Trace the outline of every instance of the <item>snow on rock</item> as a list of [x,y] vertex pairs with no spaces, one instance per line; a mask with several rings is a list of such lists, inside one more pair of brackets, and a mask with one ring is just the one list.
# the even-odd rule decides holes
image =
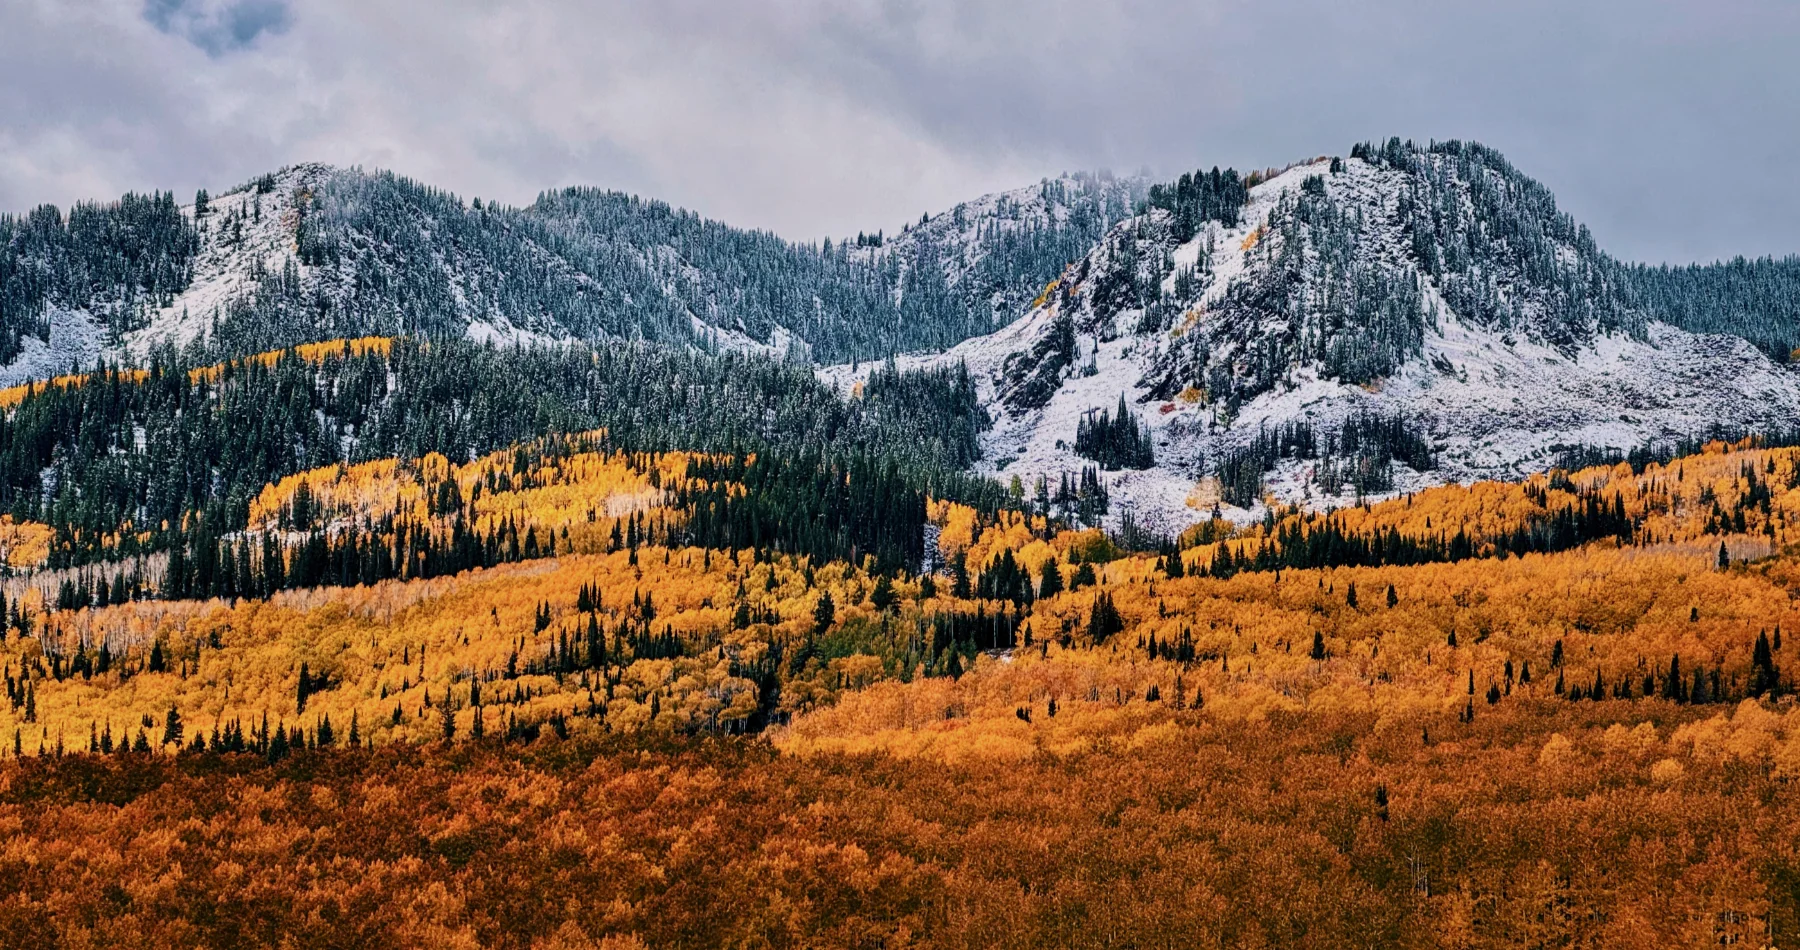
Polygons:
[[[252,182],[210,199],[208,213],[195,221],[203,242],[190,285],[167,307],[153,314],[147,325],[125,336],[120,354],[140,360],[154,347],[165,342],[179,348],[206,334],[216,318],[223,318],[232,302],[252,292],[266,273],[279,274],[291,261],[305,279],[312,270],[297,262],[296,221],[293,197],[297,189],[316,188],[334,171],[328,166],[311,162],[286,168],[257,183]],[[195,207],[189,203],[182,212],[194,221]],[[227,226],[227,220],[242,224]]]
[[897,304],[914,283],[907,272],[930,263],[939,269],[942,288],[978,303],[994,317],[1002,319],[1022,309],[1042,288],[1008,286],[983,277],[982,268],[1000,243],[1044,241],[1053,232],[1075,235],[1130,216],[1151,183],[1143,176],[1117,177],[1104,173],[1084,173],[1047,178],[1034,185],[981,196],[914,225],[877,245],[848,247],[850,257],[875,265],[891,264],[899,274],[893,285]]
[[92,367],[106,351],[106,329],[86,313],[53,308],[48,313],[50,329],[48,342],[28,334],[21,339],[21,355],[11,364],[0,366],[0,388],[15,386],[29,381],[45,379],[70,372],[75,367]]
[[[1431,441],[1439,459],[1435,471],[1396,470],[1396,493],[1442,483],[1517,477],[1552,466],[1561,449],[1602,445],[1622,450],[1699,435],[1716,426],[1745,431],[1786,430],[1800,419],[1800,374],[1774,363],[1740,337],[1695,334],[1652,320],[1641,337],[1602,333],[1574,349],[1560,349],[1500,330],[1473,325],[1446,306],[1428,276],[1419,273],[1425,305],[1431,310],[1422,352],[1386,377],[1361,386],[1321,377],[1317,366],[1294,365],[1274,388],[1242,404],[1232,418],[1198,401],[1151,397],[1159,360],[1170,344],[1170,334],[1136,332],[1137,309],[1098,324],[1080,296],[1070,299],[1079,332],[1075,362],[1042,408],[1021,409],[1003,400],[1008,358],[1033,350],[1064,304],[1051,298],[1000,330],[939,353],[899,357],[901,369],[967,364],[993,420],[977,470],[1001,479],[1056,479],[1093,463],[1073,453],[1076,426],[1085,412],[1114,407],[1121,395],[1154,437],[1156,466],[1145,472],[1102,472],[1112,494],[1114,524],[1124,510],[1149,528],[1173,533],[1210,515],[1218,496],[1207,477],[1221,454],[1249,443],[1261,430],[1299,419],[1331,432],[1359,413],[1401,414]],[[1204,247],[1212,247],[1210,281],[1186,310],[1202,322],[1217,318],[1207,309],[1239,282],[1255,279],[1264,259],[1249,252],[1282,197],[1327,168],[1324,162],[1299,165],[1253,188],[1241,222],[1230,229],[1212,221],[1191,241],[1168,252],[1175,267],[1193,266]],[[1383,219],[1400,186],[1391,173],[1354,161],[1331,187],[1367,213],[1370,252],[1400,262],[1399,236]],[[1322,508],[1354,503],[1355,498],[1322,496],[1307,464],[1287,460],[1265,477],[1268,493],[1278,500]],[[874,367],[822,367],[819,376],[846,391]],[[1257,510],[1223,509],[1238,521],[1260,516]],[[1090,255],[1092,267],[1107,251],[1103,245]]]

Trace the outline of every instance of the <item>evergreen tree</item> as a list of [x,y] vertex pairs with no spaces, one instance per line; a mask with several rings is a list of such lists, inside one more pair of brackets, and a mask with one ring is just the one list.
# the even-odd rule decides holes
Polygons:
[[896,598],[891,581],[887,575],[884,574],[878,577],[870,592],[870,601],[877,611],[885,613],[895,604]]
[[1667,674],[1663,682],[1662,693],[1663,698],[1679,703],[1687,701],[1686,685],[1682,675],[1679,655],[1673,655],[1671,659]]
[[1091,609],[1086,634],[1095,645],[1104,644],[1111,636],[1124,630],[1123,619],[1117,610],[1109,593],[1103,592],[1096,596]]
[[1759,697],[1772,693],[1777,690],[1779,683],[1779,674],[1773,660],[1773,654],[1770,642],[1766,634],[1759,632],[1753,651],[1750,688],[1751,695]]
[[313,689],[314,683],[306,661],[302,661],[298,675],[296,691],[296,715],[304,713],[307,700]]
[[1129,413],[1122,393],[1116,408],[1111,414],[1103,410],[1084,414],[1078,423],[1074,449],[1077,454],[1098,462],[1103,470],[1144,469],[1154,465],[1151,438],[1147,429],[1140,429],[1139,422]]
[[175,745],[178,750],[184,738],[184,726],[179,712],[176,707],[171,706],[166,714],[163,735],[161,742],[162,746]]

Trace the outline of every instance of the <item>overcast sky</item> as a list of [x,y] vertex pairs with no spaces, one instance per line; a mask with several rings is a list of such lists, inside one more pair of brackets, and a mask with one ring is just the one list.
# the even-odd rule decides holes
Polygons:
[[1621,257],[1658,261],[1800,251],[1800,4],[1787,0],[1522,0],[1513,3],[1454,0],[771,0],[0,0],[0,210],[150,189],[221,189],[282,165],[307,160],[390,168],[462,194],[525,204],[542,188],[587,183],[659,197],[727,221],[807,239],[896,225],[979,194],[1081,167],[1177,173],[1190,167],[1279,165],[1385,136],[1477,139],[1504,151]]

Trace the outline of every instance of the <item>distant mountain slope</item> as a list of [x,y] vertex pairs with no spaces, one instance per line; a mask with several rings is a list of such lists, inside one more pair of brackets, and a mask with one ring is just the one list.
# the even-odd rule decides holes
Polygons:
[[1077,173],[1043,181],[1034,186],[985,196],[923,220],[890,239],[862,237],[851,253],[881,270],[895,294],[904,321],[927,319],[935,312],[962,313],[963,322],[943,325],[935,334],[938,349],[1001,327],[1026,310],[1068,263],[1081,259],[1113,224],[1134,214],[1148,192],[1147,178],[1116,178],[1107,174]]
[[[1617,262],[1536,182],[1481,144],[1387,141],[1269,173],[1200,170],[1165,183],[1080,173],[973,200],[892,233],[808,245],[728,226],[652,200],[582,187],[548,192],[524,209],[465,200],[396,175],[299,164],[186,206],[164,193],[0,219],[0,385],[39,379],[96,363],[205,362],[310,341],[362,335],[553,344],[640,341],[684,351],[752,351],[815,365],[848,396],[883,358],[950,369],[966,361],[995,424],[983,437],[979,471],[1034,480],[1118,522],[1128,507],[1160,527],[1179,527],[1222,506],[1250,512],[1264,495],[1334,504],[1442,480],[1511,476],[1547,467],[1577,448],[1628,448],[1707,433],[1800,431],[1800,390],[1786,362],[1800,340],[1800,260],[1765,260],[1657,269]],[[1083,466],[1145,465],[1149,466],[1080,479]]]
[[794,244],[764,232],[741,230],[650,200],[584,187],[546,193],[526,209],[471,202],[396,175],[300,164],[184,207],[168,195],[130,196],[112,205],[78,205],[66,218],[51,207],[0,224],[0,382],[44,377],[110,353],[136,361],[164,341],[181,348],[204,340],[208,358],[224,358],[302,342],[365,334],[516,339],[647,340],[707,348],[756,349],[830,361],[876,358],[897,351],[941,348],[999,327],[1069,261],[1080,256],[1109,225],[1132,212],[1143,182],[1081,175],[962,205],[886,241],[864,235],[855,243]]
[[1794,351],[1800,347],[1800,255],[1780,258],[1736,259],[1709,265],[1667,266],[1652,267],[1637,265],[1630,268],[1629,277],[1638,305],[1668,322],[1696,332],[1725,333],[1745,338],[1779,361],[1792,361]]
[[15,523],[36,522],[51,526],[49,562],[55,568],[164,549],[192,529],[238,531],[260,486],[309,467],[354,464],[396,453],[418,456],[436,453],[460,462],[510,444],[550,434],[602,430],[612,451],[744,452],[834,463],[880,464],[944,495],[998,496],[994,485],[963,473],[979,453],[979,432],[989,423],[969,380],[963,373],[876,373],[853,399],[841,399],[806,368],[755,354],[711,354],[640,342],[605,346],[497,347],[468,341],[373,338],[305,346],[212,366],[180,367],[155,362],[149,370],[108,370],[0,391],[0,510]]
[[11,380],[52,374],[96,350],[96,338],[111,338],[144,325],[150,314],[169,306],[192,282],[204,241],[184,215],[171,194],[128,195],[110,205],[78,204],[65,215],[53,206],[43,206],[23,216],[0,215],[0,366],[9,367],[3,375]]
[[[1206,516],[1215,503],[1251,509],[1263,495],[1327,505],[1448,480],[1515,476],[1549,467],[1575,446],[1633,447],[1718,431],[1783,432],[1800,427],[1800,377],[1739,336],[1690,332],[1664,318],[1705,327],[1705,279],[1655,295],[1633,282],[1638,273],[1599,252],[1587,231],[1558,210],[1549,192],[1482,146],[1452,142],[1423,147],[1392,142],[1297,166],[1249,188],[1242,206],[1207,201],[1227,185],[1192,187],[1188,200],[1153,200],[1067,269],[1055,292],[1002,332],[964,342],[941,356],[901,364],[967,363],[999,423],[985,438],[985,470],[1058,489],[1061,479],[1105,458],[1077,439],[1122,397],[1153,453],[1152,467],[1104,474],[1114,520],[1129,509],[1138,521],[1173,530]],[[840,367],[824,374],[844,384],[857,374]]]

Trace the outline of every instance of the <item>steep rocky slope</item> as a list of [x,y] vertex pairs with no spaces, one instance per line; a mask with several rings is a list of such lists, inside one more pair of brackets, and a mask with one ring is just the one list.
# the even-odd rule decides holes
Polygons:
[[1055,494],[1065,474],[1077,486],[1085,466],[1115,467],[1088,480],[1112,493],[1107,517],[1175,529],[1220,509],[1245,518],[1269,497],[1331,505],[1446,480],[1512,476],[1554,465],[1575,450],[1625,450],[1720,432],[1777,434],[1800,429],[1800,389],[1785,360],[1800,337],[1800,283],[1793,258],[1664,270],[1627,265],[1608,257],[1543,187],[1480,144],[1387,142],[1249,177],[1213,168],[1165,183],[1080,173],[973,200],[890,233],[809,245],[724,225],[652,200],[584,187],[547,192],[523,209],[467,200],[391,174],[300,164],[187,206],[164,194],[0,218],[0,383],[19,383],[105,360],[140,364],[170,346],[198,363],[318,339],[375,334],[539,344],[641,340],[688,350],[736,349],[814,365],[847,396],[885,356],[905,365],[969,366],[994,421],[978,470]]
[[[1717,432],[1782,432],[1800,423],[1800,377],[1738,336],[1689,333],[1639,306],[1622,272],[1540,187],[1479,146],[1408,147],[1395,145],[1298,165],[1252,187],[1236,221],[1208,220],[1184,235],[1176,211],[1153,206],[1118,225],[1037,304],[1007,328],[938,354],[902,359],[900,365],[965,363],[979,381],[997,424],[985,437],[985,471],[1051,483],[1094,463],[1075,451],[1078,425],[1123,397],[1154,446],[1152,468],[1104,472],[1115,522],[1125,512],[1159,529],[1174,530],[1221,509],[1248,517],[1263,496],[1327,506],[1449,480],[1509,477],[1549,467],[1572,448],[1628,449]],[[1345,444],[1344,431],[1388,422],[1416,445],[1410,453]],[[858,374],[841,367],[822,372],[847,387]]]
[[939,349],[990,332],[1019,312],[1041,284],[1136,208],[1144,181],[1081,174],[966,203],[884,240],[877,232],[842,242],[793,243],[766,232],[738,229],[653,200],[587,187],[547,192],[523,209],[464,199],[391,174],[307,164],[263,176],[222,194],[181,206],[168,194],[78,207],[67,216],[49,206],[0,224],[0,383],[39,378],[105,357],[134,363],[165,342],[179,349],[205,343],[205,358],[222,358],[308,341],[366,334],[465,337],[509,342],[647,340],[682,346],[760,351],[801,360],[870,360],[900,350]]

